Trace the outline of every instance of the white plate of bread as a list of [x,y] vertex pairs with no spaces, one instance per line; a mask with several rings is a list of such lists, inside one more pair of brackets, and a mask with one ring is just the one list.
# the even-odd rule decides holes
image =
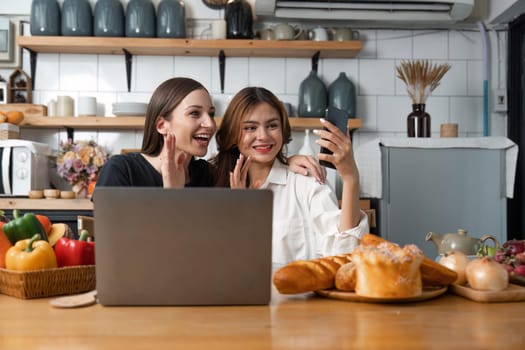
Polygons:
[[403,247],[385,240],[373,234],[367,234],[361,240],[360,244],[352,253],[315,259],[295,261],[284,266],[275,272],[273,276],[273,282],[278,291],[283,294],[295,294],[309,292],[314,292],[324,297],[348,301],[381,302],[411,302],[431,299],[443,294],[447,291],[447,287],[457,279],[457,273],[424,256],[421,250],[416,245],[407,245]]

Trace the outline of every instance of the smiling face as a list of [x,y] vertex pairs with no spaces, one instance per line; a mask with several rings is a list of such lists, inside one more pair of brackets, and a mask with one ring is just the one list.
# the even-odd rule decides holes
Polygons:
[[281,120],[278,111],[265,102],[261,102],[242,118],[241,125],[241,135],[238,144],[239,151],[245,156],[251,158],[251,162],[271,166],[274,160],[280,151],[283,145],[283,137]]
[[158,130],[162,135],[172,131],[176,138],[176,148],[190,155],[198,157],[202,157],[206,155],[209,143],[216,130],[216,124],[214,119],[215,109],[208,93],[202,89],[197,89],[188,94],[173,110],[167,119],[160,118],[158,126]]

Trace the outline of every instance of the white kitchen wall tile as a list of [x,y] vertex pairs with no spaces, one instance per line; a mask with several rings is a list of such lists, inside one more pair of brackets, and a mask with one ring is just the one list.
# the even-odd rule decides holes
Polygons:
[[[308,76],[311,70],[311,59],[299,58],[286,58],[285,63],[285,83],[286,87],[285,92],[292,94],[298,94],[301,82]],[[321,67],[324,60],[321,59],[319,62],[319,67]],[[298,101],[294,102],[297,104]]]
[[145,55],[143,56],[137,56],[137,60],[136,62],[137,66],[135,78],[135,83],[132,90],[138,92],[154,91],[161,83],[170,78],[173,77],[174,61],[173,57],[169,56],[149,56]]
[[97,55],[77,54],[60,54],[60,90],[73,90],[77,91],[80,90],[97,91],[97,86],[98,59]]
[[507,123],[508,119],[507,120],[506,115],[503,115],[499,113],[491,113],[493,114],[489,114],[490,120],[489,119],[489,124],[490,136],[506,136],[507,134],[507,127],[508,127]]
[[463,96],[467,95],[467,61],[452,60],[450,61],[435,61],[432,63],[441,64],[448,63],[451,67],[441,80],[440,84],[432,93],[432,95],[437,96]]
[[377,107],[377,130],[383,132],[406,132],[406,117],[412,110],[411,104],[405,97],[385,96],[378,96]]
[[353,135],[352,141],[353,149],[355,154],[359,152],[360,147],[370,142],[373,142],[377,137],[377,133],[373,132],[366,132],[361,130],[357,130]]
[[362,128],[359,130],[368,131],[376,131],[378,127],[377,124],[377,96],[357,96],[357,109],[356,111],[357,115],[356,117],[362,120]]
[[187,20],[196,19],[205,19],[224,18],[224,10],[213,9],[205,5],[203,1],[191,0],[192,1],[185,0],[185,12]]
[[424,31],[413,31],[413,59],[448,59],[448,30],[430,31],[426,30]]
[[460,132],[465,132],[469,133],[474,132],[483,132],[483,97],[450,97],[450,122],[459,124],[458,128]]
[[[99,55],[98,58],[99,62],[98,73],[98,91],[108,92],[117,91],[127,91],[127,83],[125,59],[123,55]],[[132,81],[136,79],[136,66],[137,56],[133,56],[132,69]]]
[[404,81],[401,80],[397,75],[397,69],[400,65],[403,60],[396,60],[395,63],[395,71],[396,69],[395,76],[395,95],[402,96],[407,96],[407,99],[411,97],[408,97],[407,86]]
[[[98,142],[98,131],[94,129],[93,130],[89,129],[90,130],[79,129],[75,129],[73,133],[73,140],[76,141],[92,141]],[[60,133],[59,142],[66,141],[68,137],[67,133],[68,132],[64,129],[60,131]]]
[[[95,97],[97,102],[97,116],[112,116],[112,104],[117,101],[117,94],[114,92],[100,92],[96,93],[88,94]],[[84,95],[89,95],[87,94],[82,93],[80,96]]]
[[151,97],[153,91],[149,91],[151,92],[134,92],[128,93],[126,92],[122,93],[120,92],[116,94],[116,100],[112,102],[134,102],[149,103],[149,101]]
[[60,86],[60,80],[61,74],[60,70],[59,59],[60,55],[58,54],[38,53],[38,63],[36,66],[36,70],[35,74],[36,76],[34,80],[35,86],[35,90],[59,90]]
[[216,109],[215,114],[217,116],[223,116],[226,109],[232,98],[234,94],[220,94],[214,93],[216,94],[212,94],[212,100],[214,104]]
[[[305,134],[306,131],[301,131],[295,130],[297,131],[292,131],[292,140],[287,146],[287,152],[288,156],[295,155],[299,153],[299,151],[304,144]],[[315,152],[319,151],[319,146],[315,142],[317,136],[310,130],[309,136],[309,140],[310,140],[309,144],[311,149]]]
[[122,130],[112,131],[100,130],[98,133],[98,144],[104,148],[108,152],[112,155],[116,154],[120,154],[121,149],[136,149],[141,147],[141,144],[137,144],[136,139],[136,131],[130,130]]
[[358,95],[394,95],[395,91],[395,62],[392,60],[377,60],[363,59],[359,61],[359,80]]
[[377,58],[377,31],[368,29],[367,30],[359,29],[359,33],[360,39],[362,43],[362,48],[356,58],[362,59],[373,58],[373,59]]
[[25,127],[20,129],[20,139],[43,143],[50,146],[50,147],[54,154],[58,148],[58,143],[57,130],[52,129],[27,128]]
[[327,87],[336,80],[339,76],[341,72],[346,73],[347,78],[349,78],[354,84],[357,90],[358,82],[358,68],[359,70],[358,60],[354,59],[325,59],[323,67],[323,77],[327,83]]
[[412,56],[412,32],[407,30],[377,30],[377,58],[404,58]]
[[276,94],[285,93],[285,58],[265,58],[253,57],[249,59],[249,85],[254,86],[259,86],[264,87]]
[[[225,63],[224,93],[234,94],[248,85],[248,58],[242,57],[227,57]],[[218,58],[212,58],[211,71],[211,86],[208,87],[212,93],[220,93],[220,79],[219,62]]]
[[175,64],[174,68],[173,77],[188,77],[198,81],[208,89],[212,86],[211,83],[211,57],[181,57],[177,56],[175,59]]
[[56,101],[58,95],[62,95],[63,93],[59,91],[55,90],[48,90],[36,91],[36,89],[33,93],[33,103],[47,105],[52,100]]
[[434,136],[434,134],[439,135],[440,129],[440,125],[446,123],[450,123],[450,114],[449,97],[430,96],[426,102],[425,110],[431,117],[431,132]]
[[470,96],[483,96],[484,72],[484,66],[482,60],[468,60],[467,63],[467,94]]
[[449,59],[483,59],[483,54],[482,41],[480,33],[476,31],[460,31],[451,30],[449,33]]

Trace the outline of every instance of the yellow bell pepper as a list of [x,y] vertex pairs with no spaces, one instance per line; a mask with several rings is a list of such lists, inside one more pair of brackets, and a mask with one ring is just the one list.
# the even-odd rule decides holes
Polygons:
[[40,234],[36,234],[30,239],[20,240],[6,252],[6,269],[21,271],[26,271],[53,268],[57,267],[57,263],[56,256],[53,249],[48,242],[39,239],[41,238]]

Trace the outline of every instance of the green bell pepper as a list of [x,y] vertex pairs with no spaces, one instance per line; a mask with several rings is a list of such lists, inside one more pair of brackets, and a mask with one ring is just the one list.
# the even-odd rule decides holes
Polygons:
[[36,234],[40,234],[42,239],[48,242],[48,238],[46,233],[42,225],[33,213],[27,213],[22,216],[20,216],[19,210],[15,209],[13,211],[13,220],[3,225],[2,228],[6,236],[13,245],[15,245],[17,241],[30,238]]

